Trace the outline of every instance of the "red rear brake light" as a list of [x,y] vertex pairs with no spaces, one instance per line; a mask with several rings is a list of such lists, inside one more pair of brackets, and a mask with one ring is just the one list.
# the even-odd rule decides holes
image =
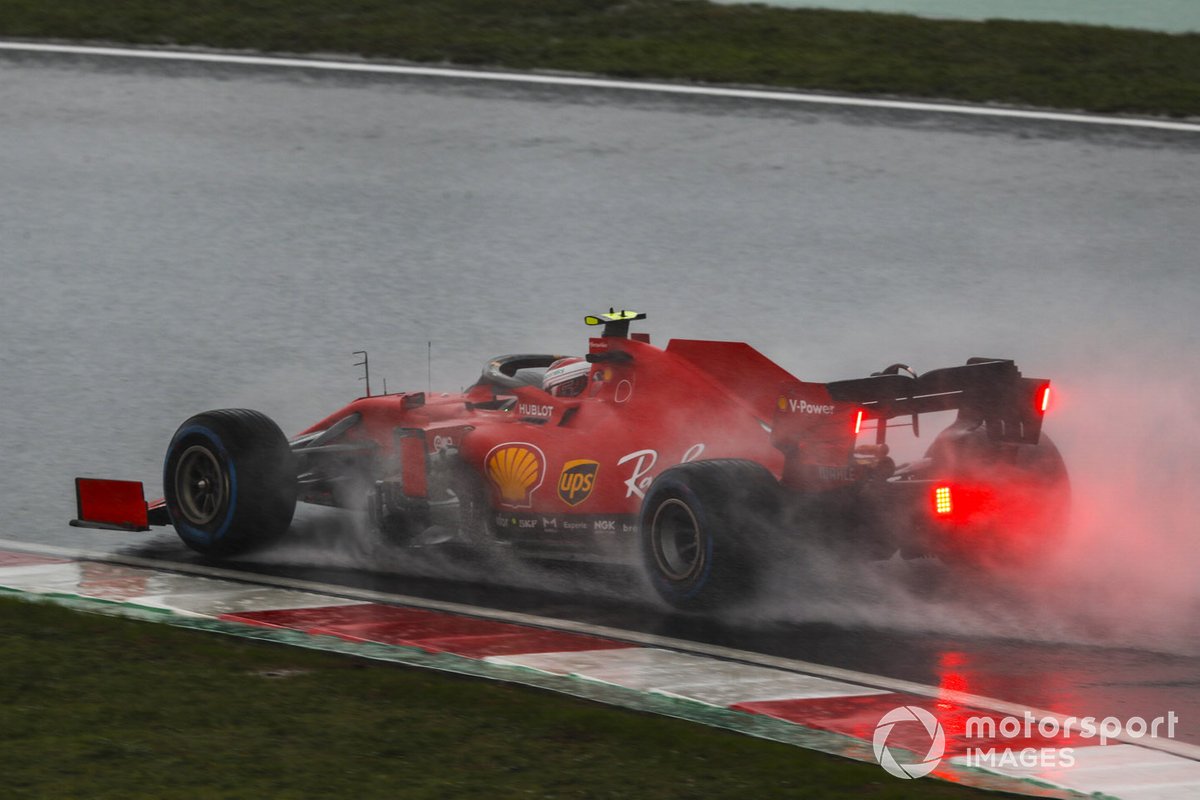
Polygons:
[[862,409],[859,409],[857,412],[855,425],[854,428],[854,433],[857,435],[860,431],[864,413]]
[[1050,397],[1050,386],[1046,385],[1042,389],[1040,393],[1038,405],[1040,412],[1044,414],[1048,409]]
[[929,508],[934,519],[957,525],[987,520],[1007,507],[1003,498],[991,487],[949,482],[933,484],[929,498]]
[[953,511],[953,503],[951,487],[943,485],[935,487],[933,496],[935,513],[939,516],[945,516],[950,515]]

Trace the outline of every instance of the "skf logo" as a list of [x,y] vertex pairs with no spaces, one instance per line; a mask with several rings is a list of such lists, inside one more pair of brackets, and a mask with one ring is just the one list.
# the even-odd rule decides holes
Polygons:
[[570,506],[577,506],[588,498],[593,490],[599,466],[598,462],[590,460],[573,460],[565,463],[558,482],[558,495],[563,502]]
[[484,461],[486,471],[489,478],[500,492],[500,503],[514,507],[527,507],[531,505],[533,492],[543,483],[545,459],[541,450],[533,445],[525,443],[506,443],[495,447],[489,452]]

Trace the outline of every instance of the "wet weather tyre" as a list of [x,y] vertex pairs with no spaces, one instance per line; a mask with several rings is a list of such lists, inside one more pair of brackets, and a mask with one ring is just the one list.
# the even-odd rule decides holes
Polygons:
[[293,456],[284,434],[271,419],[257,411],[242,409],[212,410],[189,418],[176,431],[167,450],[164,466],[163,485],[168,512],[180,538],[193,550],[209,556],[230,556],[262,547],[279,538],[290,526],[298,494]]
[[668,603],[680,609],[708,609],[750,598],[755,588],[755,576],[776,529],[780,506],[778,483],[769,470],[755,462],[728,458],[686,463],[662,472],[648,489],[639,515],[639,544],[644,568],[654,589]]

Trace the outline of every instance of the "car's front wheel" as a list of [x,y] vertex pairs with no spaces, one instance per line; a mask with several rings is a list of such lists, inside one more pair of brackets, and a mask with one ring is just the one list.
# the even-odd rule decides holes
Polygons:
[[226,556],[249,551],[274,541],[288,529],[295,509],[297,491],[294,461],[285,436],[274,422],[260,412],[244,409],[227,409],[206,412],[189,418],[178,428],[168,447],[164,466],[163,485],[168,512],[179,536],[187,546],[205,555]]

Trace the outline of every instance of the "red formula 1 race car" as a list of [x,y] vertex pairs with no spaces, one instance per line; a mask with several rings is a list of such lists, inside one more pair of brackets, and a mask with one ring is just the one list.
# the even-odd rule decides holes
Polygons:
[[[196,415],[180,425],[165,454],[163,499],[146,504],[139,483],[77,479],[78,526],[136,528],[172,524],[188,547],[213,556],[229,556],[262,546],[287,533],[297,501],[350,508],[366,508],[382,535],[401,543],[451,538],[532,557],[604,556],[641,563],[661,597],[677,607],[703,607],[749,592],[758,566],[788,537],[820,536],[860,554],[929,553],[952,559],[1018,561],[1036,554],[1063,521],[1068,499],[1067,473],[1057,450],[1040,431],[1049,395],[1048,380],[1024,378],[1011,360],[977,358],[918,376],[900,364],[866,378],[820,383],[802,382],[745,343],[673,339],[661,350],[629,326],[646,315],[622,310],[586,318],[604,334],[590,340],[587,356],[509,355],[488,362],[479,381],[461,394],[391,393],[361,397],[289,440],[269,418],[252,410],[217,410]],[[937,436],[922,459],[898,467],[889,457],[888,428],[903,425],[917,431],[920,414],[957,409],[957,419]]]

